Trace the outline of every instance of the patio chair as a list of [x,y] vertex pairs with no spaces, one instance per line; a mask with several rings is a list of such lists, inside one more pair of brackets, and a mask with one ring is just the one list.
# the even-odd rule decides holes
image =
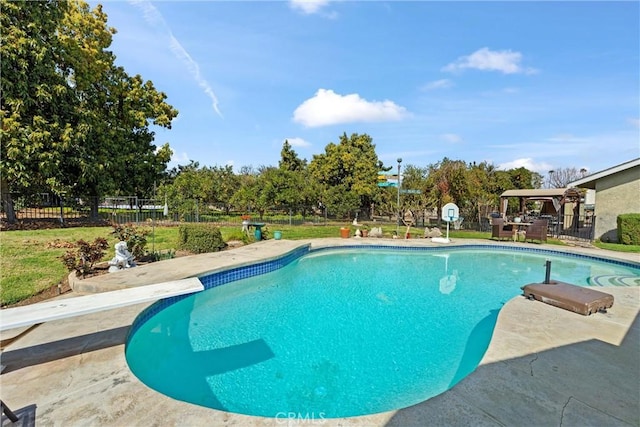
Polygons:
[[525,241],[530,240],[538,240],[541,242],[547,241],[548,220],[544,219],[537,219],[529,226],[528,226],[525,232]]
[[504,219],[500,218],[492,218],[492,234],[491,238],[496,238],[500,240],[504,238],[511,239],[513,236],[513,225],[505,225]]

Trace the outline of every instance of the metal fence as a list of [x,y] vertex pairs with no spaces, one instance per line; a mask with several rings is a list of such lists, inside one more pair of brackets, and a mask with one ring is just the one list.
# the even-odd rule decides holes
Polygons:
[[569,240],[583,240],[590,241],[594,240],[596,219],[595,215],[559,215],[555,217],[549,217],[549,229],[548,234],[557,238]]
[[[209,206],[199,208],[197,203],[193,204],[194,208],[188,211],[175,212],[162,199],[141,199],[134,196],[109,196],[101,199],[98,204],[98,222],[123,224],[127,223],[142,224],[153,222],[160,225],[169,225],[186,222],[203,222],[221,225],[240,225],[243,220],[240,212],[227,212],[223,207]],[[95,222],[91,217],[89,198],[60,197],[49,194],[38,194],[26,196],[13,195],[15,216],[19,223],[24,224],[45,222],[54,225],[71,225]],[[596,217],[592,215],[560,215],[558,216],[544,216],[549,222],[548,236],[564,239],[593,241]],[[251,220],[276,225],[326,224],[329,220],[328,212],[309,207],[306,215],[294,214],[293,210],[268,210],[261,216],[256,213],[251,213]],[[461,220],[452,225],[453,229],[471,230],[487,232],[491,230],[489,219],[483,218],[479,221],[470,218]],[[431,227],[444,224],[436,218],[429,218],[425,215],[416,215],[414,227]],[[3,202],[0,212],[0,218],[3,228],[7,227],[7,208]],[[383,223],[395,223],[395,218],[376,217],[376,221]]]
[[[540,218],[548,220],[548,236],[554,237],[559,239],[570,240],[593,241],[595,236],[595,229],[596,217],[593,215],[581,215],[577,216],[571,215],[560,215],[556,216],[543,216]],[[451,228],[486,232],[491,232],[491,221],[487,218],[481,218],[481,221],[464,219],[457,224],[453,223]],[[432,226],[438,223],[438,219],[433,219],[425,221],[427,226]]]
[[39,222],[44,222],[59,223],[63,224],[69,220],[81,220],[88,219],[90,215],[90,207],[81,199],[66,199],[62,197],[46,193],[40,193],[25,196],[18,194],[12,194],[11,198],[13,202],[11,207],[8,205],[7,198],[2,197],[2,203],[0,207],[0,219],[3,225],[7,224],[8,218],[8,212],[12,209],[18,222],[22,223]]
[[[167,225],[186,222],[194,222],[213,223],[221,225],[241,225],[243,213],[228,211],[221,207],[211,206],[200,206],[196,203],[192,203],[194,209],[175,211],[165,204],[165,200],[151,199],[143,199],[132,196],[105,197],[98,202],[98,218],[91,218],[91,199],[52,196],[47,194],[40,194],[27,197],[13,195],[13,208],[17,222],[21,225],[35,223],[57,225],[70,225],[95,222],[114,223],[120,224],[129,223],[142,224],[154,222]],[[323,224],[328,222],[327,213],[308,208],[305,215],[295,214],[293,210],[270,209],[261,214],[250,213],[251,220],[280,225]],[[0,220],[4,228],[8,226],[8,208],[4,199],[0,212]]]

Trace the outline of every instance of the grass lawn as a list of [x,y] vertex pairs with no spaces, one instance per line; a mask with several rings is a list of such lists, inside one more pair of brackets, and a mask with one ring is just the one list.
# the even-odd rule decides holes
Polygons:
[[[114,255],[113,247],[118,240],[111,234],[113,229],[109,227],[85,227],[79,228],[54,229],[0,232],[0,300],[2,305],[15,303],[34,295],[61,282],[69,273],[60,258],[68,251],[75,251],[75,249],[66,247],[65,243],[73,243],[82,239],[90,243],[97,237],[102,237],[108,240],[110,248],[104,253],[103,262],[111,259]],[[155,239],[155,251],[176,248],[177,238],[177,228],[156,228]],[[152,250],[152,243],[149,235],[148,251]]]
[[629,253],[640,253],[640,245],[626,245],[615,243],[607,243],[598,241],[594,241],[593,245],[599,248],[614,251]]
[[[67,243],[74,243],[81,239],[91,243],[97,236],[108,239],[109,245],[102,260],[107,261],[114,257],[114,246],[117,240],[112,233],[112,227],[85,227],[76,228],[0,232],[0,301],[3,306],[19,302],[61,283],[69,273],[61,261],[61,257],[65,252],[76,249],[65,247]],[[268,226],[266,231],[269,238],[273,238],[273,231],[282,231],[282,238],[292,240],[341,236],[339,231],[344,222],[326,225],[305,225],[301,226],[273,225]],[[154,235],[147,236],[147,252],[164,252],[177,249],[178,235],[178,227],[156,227]],[[490,233],[461,230],[450,230],[450,238],[460,238],[490,239]],[[225,241],[242,239],[242,233],[237,226],[221,227],[222,236]],[[396,229],[394,224],[381,224],[385,236],[391,236]],[[413,237],[422,236],[423,229],[414,227],[411,231]],[[548,243],[563,244],[555,239],[549,239]],[[400,235],[404,233],[405,228],[400,226]],[[139,227],[150,231],[152,227]],[[351,231],[355,232],[355,227],[350,225]]]

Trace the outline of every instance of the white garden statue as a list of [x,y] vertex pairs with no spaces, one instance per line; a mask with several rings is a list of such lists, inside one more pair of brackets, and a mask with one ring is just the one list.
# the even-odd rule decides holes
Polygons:
[[128,250],[127,245],[125,241],[120,241],[114,245],[115,251],[115,257],[109,261],[109,272],[114,272],[119,270],[136,266],[134,261],[134,257]]

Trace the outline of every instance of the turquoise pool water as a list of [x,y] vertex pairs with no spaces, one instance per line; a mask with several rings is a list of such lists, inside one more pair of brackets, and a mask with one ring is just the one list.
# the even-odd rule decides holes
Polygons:
[[292,413],[301,418],[316,419],[362,415],[402,408],[425,400],[449,389],[477,367],[489,344],[499,310],[508,300],[521,294],[521,285],[544,280],[544,261],[552,259],[552,278],[580,285],[640,285],[640,269],[586,259],[499,250],[400,251],[391,249],[342,249],[312,252],[273,272],[235,281],[176,301],[134,328],[126,347],[126,358],[133,373],[151,388],[177,399],[225,411],[279,418]]

